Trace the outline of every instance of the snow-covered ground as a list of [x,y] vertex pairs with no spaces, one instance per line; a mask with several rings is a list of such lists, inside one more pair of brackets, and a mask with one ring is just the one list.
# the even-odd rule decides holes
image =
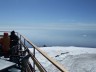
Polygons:
[[[41,47],[40,49],[44,50],[48,55],[56,60],[66,68],[67,71],[68,69],[68,72],[96,72],[96,49],[95,48],[91,48],[77,47],[72,46],[68,47],[62,47],[56,46],[58,47]],[[50,63],[43,57],[37,52],[36,51],[36,56],[39,60],[41,64],[42,63],[45,68],[46,68],[48,72],[61,72],[58,70]],[[30,50],[32,50],[31,48]]]

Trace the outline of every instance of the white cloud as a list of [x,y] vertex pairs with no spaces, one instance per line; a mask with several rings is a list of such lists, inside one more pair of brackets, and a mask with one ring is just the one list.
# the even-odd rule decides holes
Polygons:
[[68,24],[58,23],[54,23],[50,24],[40,25],[31,26],[33,25],[29,26],[22,26],[24,27],[20,26],[7,26],[3,27],[5,26],[0,27],[0,30],[4,29],[7,30],[16,30],[14,29],[18,30],[22,30],[20,29],[24,30],[22,29],[27,29],[40,30],[38,29],[43,30],[47,30],[45,29],[50,30],[96,30],[96,24],[92,24],[78,23],[72,23]]

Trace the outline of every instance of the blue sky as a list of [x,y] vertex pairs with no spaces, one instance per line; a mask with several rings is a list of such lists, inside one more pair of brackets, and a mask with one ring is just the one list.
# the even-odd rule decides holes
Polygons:
[[22,28],[43,29],[96,29],[96,0],[0,0],[0,25],[1,29],[4,28],[19,28],[24,27]]
[[32,40],[32,42],[36,43],[36,45],[44,44],[44,43],[48,45],[48,44],[55,45],[69,45],[86,46],[92,46],[96,47],[96,27],[96,0],[0,0],[0,30],[14,30],[18,31],[28,37],[28,39]]

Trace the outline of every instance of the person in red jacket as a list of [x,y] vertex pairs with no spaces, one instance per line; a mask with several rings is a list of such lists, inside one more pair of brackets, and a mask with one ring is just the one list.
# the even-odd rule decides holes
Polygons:
[[4,33],[3,37],[0,39],[0,43],[2,46],[2,53],[5,53],[3,54],[8,55],[10,48],[10,36],[9,38],[8,33]]

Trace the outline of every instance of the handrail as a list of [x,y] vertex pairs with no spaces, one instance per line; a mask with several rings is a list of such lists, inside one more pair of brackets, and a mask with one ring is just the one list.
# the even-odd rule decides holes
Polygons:
[[25,37],[19,33],[18,34],[24,38],[32,47],[33,45],[33,49],[34,48],[40,53],[47,59],[56,67],[62,72],[67,72],[67,70],[55,60],[47,55],[47,53],[46,53],[40,49],[38,47]]
[[[31,58],[33,60],[40,71],[41,72],[47,72],[37,59],[35,58],[33,53],[29,50],[28,52],[30,52]],[[24,45],[22,41],[20,41],[24,48],[25,47],[28,51],[28,47]]]
[[0,31],[1,32],[12,32],[10,31]]

